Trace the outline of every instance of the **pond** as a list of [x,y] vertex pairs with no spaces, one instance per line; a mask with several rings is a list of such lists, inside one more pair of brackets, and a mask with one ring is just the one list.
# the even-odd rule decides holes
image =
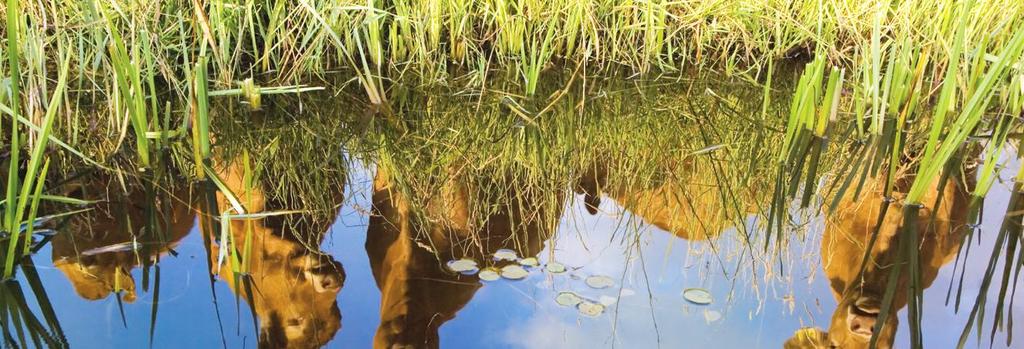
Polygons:
[[[42,201],[39,216],[53,215],[36,228],[33,251],[2,289],[5,338],[17,346],[127,347],[578,348],[631,347],[707,348],[866,347],[876,328],[880,347],[908,347],[914,332],[908,319],[907,277],[890,274],[900,252],[912,250],[919,256],[921,339],[928,348],[954,347],[979,303],[984,331],[970,334],[966,347],[1008,347],[1008,335],[1022,333],[1009,322],[989,336],[994,314],[1009,321],[1024,316],[1024,307],[1009,294],[1021,283],[1003,258],[989,265],[994,249],[1012,257],[1020,237],[1018,191],[1014,178],[1020,168],[1015,147],[1002,148],[995,183],[982,200],[970,196],[984,154],[980,145],[963,157],[963,169],[928,187],[911,249],[902,241],[907,211],[900,199],[910,187],[905,167],[913,166],[913,145],[907,145],[888,200],[882,191],[884,179],[850,165],[858,155],[855,141],[838,131],[815,161],[817,175],[793,179],[778,169],[792,88],[782,85],[766,95],[760,85],[718,76],[686,75],[675,79],[598,81],[557,94],[564,81],[539,84],[545,100],[514,98],[497,84],[484,91],[397,90],[387,111],[368,108],[357,97],[326,91],[265,97],[259,110],[232,98],[220,99],[211,109],[213,156],[198,164],[189,145],[173,144],[158,152],[157,165],[139,174],[129,160],[114,168],[96,168],[71,156],[50,166],[63,167],[47,185],[47,194],[78,198],[83,202]],[[880,325],[886,301],[899,313]]]

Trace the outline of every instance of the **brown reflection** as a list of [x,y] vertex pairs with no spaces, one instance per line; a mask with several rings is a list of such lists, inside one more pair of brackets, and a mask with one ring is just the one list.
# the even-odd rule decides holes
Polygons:
[[[540,195],[520,192],[507,192],[504,200],[476,202],[481,183],[456,178],[444,183],[439,194],[426,202],[413,202],[396,184],[392,174],[379,168],[374,180],[373,210],[367,234],[366,248],[375,280],[381,292],[381,322],[374,338],[374,348],[435,348],[439,346],[438,329],[469,302],[482,283],[478,278],[449,272],[443,265],[451,259],[468,257],[481,262],[481,267],[488,265],[494,252],[503,248],[515,249],[519,256],[534,256],[542,250],[543,243],[552,235],[561,205],[546,205]],[[484,207],[492,207],[482,219],[470,216]]]
[[[341,326],[341,316],[336,297],[345,281],[345,274],[340,263],[318,249],[329,226],[330,221],[303,216],[298,219],[290,219],[286,216],[272,216],[258,219],[232,219],[229,228],[237,247],[241,251],[248,235],[251,240],[251,253],[247,264],[249,273],[236,275],[227,262],[219,268],[215,265],[213,270],[235,293],[250,303],[259,321],[259,347],[264,348],[310,348],[322,346],[333,338]],[[280,205],[268,200],[259,185],[245,186],[242,167],[235,163],[228,163],[217,174],[250,214],[280,210]],[[220,236],[219,226],[210,215],[202,214],[199,218],[205,235]],[[221,211],[231,207],[225,195],[217,191],[217,203]],[[216,265],[221,246],[214,244],[210,246],[210,260]],[[340,202],[342,191],[340,187],[330,189],[336,201]]]
[[608,167],[600,164],[590,168],[589,173],[582,177],[575,190],[579,194],[583,194],[587,210],[592,214],[596,213],[600,204],[602,195],[606,195],[634,215],[641,218],[647,223],[687,240],[703,240],[717,238],[722,231],[735,223],[728,217],[736,215],[725,204],[722,187],[712,177],[703,177],[691,174],[695,171],[694,164],[690,161],[684,161],[679,166],[675,166],[671,172],[685,176],[684,180],[667,176],[656,182],[646,183],[639,183],[617,178],[630,176],[613,176]]
[[70,281],[78,295],[87,300],[100,300],[113,293],[122,292],[123,300],[130,303],[136,299],[136,283],[130,272],[136,267],[152,265],[160,255],[169,252],[191,230],[194,218],[187,204],[180,200],[187,197],[187,190],[179,188],[166,192],[133,183],[128,184],[103,175],[97,175],[65,185],[70,196],[93,200],[102,200],[95,204],[90,211],[72,216],[67,227],[52,239],[52,253],[53,263]]
[[[784,348],[815,348],[826,347],[849,348],[867,348],[879,313],[891,269],[897,262],[896,238],[904,219],[899,194],[886,213],[879,231],[878,239],[871,251],[869,262],[862,277],[857,279],[865,251],[877,222],[883,201],[883,181],[869,180],[862,195],[855,198],[849,195],[841,201],[837,209],[827,222],[821,248],[823,266],[838,304],[832,316],[828,333],[813,329],[799,330],[796,335],[785,343]],[[922,287],[927,288],[934,282],[940,268],[955,257],[965,231],[968,212],[969,196],[962,179],[950,179],[940,193],[937,179],[929,190],[918,218],[919,254]],[[892,348],[898,321],[895,312],[907,305],[906,290],[909,281],[905,274],[898,279],[891,313],[878,336],[877,348]],[[897,180],[895,193],[907,192],[911,179]],[[968,175],[968,182],[974,178]]]
[[[218,191],[214,202],[190,199],[190,189],[203,196],[199,186],[181,185],[175,188],[158,188],[153,184],[126,183],[127,178],[121,180],[99,175],[70,185],[69,196],[102,201],[92,206],[93,210],[71,217],[68,227],[52,239],[54,265],[63,272],[81,298],[97,301],[118,292],[125,302],[136,300],[137,284],[131,273],[134,268],[152,266],[159,256],[171,251],[192,229],[198,213],[201,230],[206,237],[211,265],[217,262],[220,246],[216,241],[220,236],[219,213],[230,206],[225,196]],[[336,298],[346,278],[342,266],[330,256],[319,251],[318,247],[329,225],[331,219],[305,212],[259,219],[235,219],[229,224],[233,239],[240,243],[251,236],[251,256],[248,261],[248,272],[237,277],[229,264],[211,270],[252,307],[259,323],[259,346],[263,348],[310,348],[322,346],[335,336],[341,326],[341,317]],[[224,183],[242,202],[249,213],[283,210],[282,205],[266,198],[262,189],[245,190],[241,166],[230,162],[217,173]],[[332,193],[336,203],[340,203],[343,190],[339,187]]]

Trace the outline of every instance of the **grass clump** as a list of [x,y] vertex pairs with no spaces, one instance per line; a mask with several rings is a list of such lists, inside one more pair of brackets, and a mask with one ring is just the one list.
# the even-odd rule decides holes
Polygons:
[[[879,51],[908,40],[930,46],[922,51],[934,75],[950,62],[951,29],[958,26],[958,1],[810,1],[782,2],[762,0],[725,4],[714,1],[662,1],[624,2],[612,0],[509,0],[353,1],[279,0],[232,3],[216,1],[202,3],[182,0],[147,3],[119,0],[111,1],[79,0],[67,2],[25,2],[22,49],[32,49],[29,84],[39,87],[47,75],[46,63],[58,61],[51,48],[59,40],[74,51],[72,85],[109,100],[120,99],[121,117],[131,118],[134,127],[141,127],[143,113],[151,119],[157,115],[153,87],[164,87],[183,100],[193,75],[189,69],[205,54],[210,57],[211,83],[219,88],[230,88],[240,81],[258,76],[281,83],[292,83],[342,67],[349,67],[373,104],[386,103],[389,82],[415,76],[429,82],[443,82],[466,71],[485,77],[492,71],[506,71],[522,77],[522,92],[533,94],[538,75],[552,65],[585,66],[592,72],[623,66],[637,72],[681,70],[691,66],[719,68],[731,73],[762,73],[768,61],[813,52],[838,65],[864,67],[872,78],[883,63]],[[962,33],[967,40],[999,48],[1010,40],[1006,29],[1021,26],[1024,5],[1012,0],[981,0],[968,12]],[[876,102],[880,89],[867,90]]]

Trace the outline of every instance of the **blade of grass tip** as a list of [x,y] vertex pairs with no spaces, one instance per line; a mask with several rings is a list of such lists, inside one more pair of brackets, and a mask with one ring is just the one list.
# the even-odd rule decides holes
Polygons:
[[235,212],[239,214],[246,214],[247,212],[237,197],[215,172],[212,168],[203,161],[202,166],[209,179],[226,198],[232,206]]
[[891,197],[893,189],[895,189],[897,172],[899,169],[899,164],[903,163],[901,159],[905,145],[906,130],[902,126],[904,122],[898,122],[899,127],[894,128],[892,135],[893,136],[888,169],[888,173],[886,179],[886,185],[885,192],[887,197]]
[[211,295],[211,300],[216,317],[221,340],[222,347],[227,349],[226,338],[223,322],[219,309],[219,303],[215,286],[216,284],[216,276],[212,249],[214,245],[213,239],[216,229],[212,222],[211,212],[215,212],[219,211],[217,202],[215,189],[207,182],[201,182],[199,187],[200,191],[197,213],[204,249],[206,253],[207,272],[209,288]]
[[[936,193],[943,193],[955,171],[958,171],[959,165],[962,161],[963,150],[954,155],[953,159],[948,163],[939,179],[936,189]],[[961,254],[964,250],[964,238],[968,235],[966,232],[958,237],[958,248],[957,254],[954,260],[954,264],[952,271],[953,278],[950,278],[950,283],[946,293],[945,305],[949,304],[952,288],[956,273],[960,265],[960,260]],[[943,202],[941,194],[934,200],[931,211],[935,212],[939,211]],[[936,215],[933,214],[928,224],[929,229],[934,227],[937,219]],[[969,229],[970,222],[967,227],[957,228],[955,229]],[[971,207],[969,203],[968,213]],[[974,200],[972,196],[972,205]]]
[[42,325],[32,312],[31,308],[29,307],[24,294],[21,288],[20,284],[15,283],[11,289],[17,312],[20,314],[17,327],[22,341],[24,341],[25,336],[24,333],[26,329],[31,340],[39,348],[43,347],[40,342],[40,333],[50,342],[50,337]]
[[[949,288],[947,295],[946,303],[948,306],[950,299],[950,294],[952,291],[954,282],[958,282],[955,295],[955,300],[953,308],[955,313],[959,313],[964,282],[967,269],[966,262],[970,252],[972,244],[971,238],[979,228],[976,223],[968,223],[965,229],[967,230],[960,240],[960,248],[958,252],[957,259],[955,263],[962,264],[959,277],[956,277],[956,264],[954,266],[954,278],[951,278]],[[982,198],[974,197],[969,205],[969,216],[974,214],[980,210]],[[968,220],[968,222],[972,222],[975,220]]]
[[116,301],[117,303],[120,316],[124,328],[127,328],[126,316],[125,316],[123,303],[121,291],[117,291],[115,294]]
[[211,154],[211,147],[210,143],[208,97],[207,92],[208,88],[207,71],[207,56],[200,56],[195,69],[195,80],[196,102],[197,108],[196,115],[197,117],[195,126],[198,130],[199,152],[203,160],[209,159]]
[[897,240],[897,247],[898,255],[895,263],[891,265],[886,284],[886,289],[884,293],[883,298],[878,317],[873,327],[872,334],[869,341],[869,348],[874,349],[877,347],[878,336],[886,322],[887,318],[892,315],[892,308],[899,277],[903,272],[903,263],[899,262],[906,259],[906,248],[898,244],[907,243],[903,238]]
[[66,348],[68,345],[67,339],[61,326],[58,318],[39,276],[31,256],[23,262],[21,269],[22,274],[29,286],[46,322],[58,343],[58,347]]
[[17,337],[17,344],[12,343],[12,347],[20,347],[27,348],[26,342],[25,329],[22,320],[21,310],[13,291],[20,286],[16,283],[11,283],[10,307],[11,318]]
[[27,255],[30,251],[35,226],[35,222],[38,211],[38,207],[41,195],[44,185],[50,162],[48,156],[43,166],[43,168],[40,172],[39,177],[36,181],[35,189],[33,193],[28,215],[27,222],[32,222],[26,225],[25,238],[24,248],[21,255]]
[[877,147],[877,140],[878,136],[872,135],[870,137],[868,148],[865,149],[866,155],[862,160],[862,171],[850,173],[851,175],[857,177],[857,185],[854,187],[853,196],[856,197],[860,196],[863,191],[868,178],[873,176],[872,168],[873,162],[872,164],[873,159],[876,154],[873,150]]
[[225,260],[230,249],[234,248],[230,242],[231,237],[230,232],[230,218],[226,214],[222,214],[220,220],[220,247],[215,268],[217,273],[219,274]]
[[[1021,241],[1023,225],[1021,223],[1021,216],[1015,214],[1013,223],[1007,226],[1009,242],[1006,247],[1003,275],[1001,282],[996,309],[995,322],[992,327],[990,338],[990,345],[994,342],[996,330],[1003,330],[1003,307],[1006,297],[1006,293],[1010,283],[1010,278],[1011,270],[1015,269],[1010,297],[1008,326],[1011,330],[1007,332],[1012,334],[1013,306],[1013,300],[1021,267],[1024,263],[1024,248],[1018,255],[1017,251],[1018,245]],[[1024,173],[1024,170],[1018,170],[1018,181]],[[1013,335],[1007,335],[1007,344],[1008,347]],[[1019,183],[1014,189],[1020,189]],[[1017,209],[1011,212],[1021,212]],[[1017,262],[1013,263],[1016,255]],[[1009,209],[1007,215],[1011,215]]]
[[907,290],[908,306],[908,316],[912,348],[922,348],[921,325],[921,318],[922,314],[920,309],[921,297],[923,291],[920,284],[920,260],[918,256],[918,248],[919,244],[917,222],[922,205],[912,205],[905,205],[903,209],[904,220],[901,238],[906,240],[904,247],[906,251],[909,275],[910,286]]
[[975,302],[958,342],[957,348],[963,348],[976,321],[979,321],[978,329],[979,341],[981,328],[979,313],[984,309],[987,299],[987,295],[1000,255],[1000,251],[1006,243],[1009,227],[1015,224],[1019,225],[1020,216],[1016,216],[1016,223],[1013,212],[1019,212],[1024,206],[1024,192],[1022,192],[1022,185],[1019,183],[1014,186],[1007,209],[1007,213],[1004,217],[1002,224],[997,235],[991,256],[982,278],[982,282],[978,290],[976,297]]
[[[45,201],[57,203],[78,206],[82,206],[89,205],[99,202],[96,200],[87,200],[63,196],[55,195],[41,194],[37,196],[40,201]],[[0,201],[0,205],[4,205],[6,203],[6,199]]]
[[1018,261],[1014,274],[1013,287],[1011,291],[1009,307],[1010,311],[1008,315],[1008,320],[1006,333],[1007,333],[1006,343],[1007,347],[1011,346],[1013,337],[1014,315],[1013,309],[1015,309],[1014,305],[1016,298],[1016,292],[1020,274],[1021,276],[1022,267],[1024,267],[1024,248],[1020,249],[1017,259]]
[[40,225],[55,219],[60,218],[71,216],[76,214],[90,211],[95,208],[84,208],[80,209],[53,214],[42,216],[37,218],[32,222],[26,222],[22,224],[23,226],[22,231],[27,224],[31,224]]
[[[165,103],[164,112],[164,116],[162,120],[161,130],[159,139],[160,143],[165,145],[169,144],[169,137],[170,139],[173,132],[175,138],[180,137],[182,133],[176,131],[171,129],[170,123],[171,117],[171,105],[170,101]],[[155,92],[154,97],[155,99]]]
[[242,280],[243,289],[244,289],[246,298],[249,299],[248,306],[250,311],[250,315],[253,323],[254,328],[254,332],[258,334],[260,329],[258,324],[257,313],[255,307],[255,296],[252,283],[252,279],[251,275],[246,274],[241,276]]
[[[20,30],[19,25],[21,17],[20,12],[20,0],[7,0],[7,17],[6,24],[8,65],[10,72],[10,94],[12,120],[10,130],[10,153],[8,173],[6,188],[6,201],[11,204],[5,205],[4,225],[12,235],[20,223],[15,216],[15,194],[19,185],[19,156],[21,148],[19,142],[20,138],[17,120],[21,103],[20,90],[20,57],[19,52],[20,44],[18,36]],[[4,278],[10,275],[9,265],[13,263],[5,263]],[[9,255],[8,259],[13,258],[13,255]]]
[[[871,174],[880,173],[886,170],[883,177],[884,181],[883,192],[885,197],[892,197],[892,193],[894,185],[895,174],[901,162],[899,156],[900,137],[901,133],[896,125],[896,120],[892,119],[887,119],[883,124],[883,132],[879,136],[881,146],[877,150],[874,169]],[[889,164],[889,166],[884,165]]]
[[149,347],[152,348],[154,343],[157,320],[158,309],[160,302],[160,290],[161,276],[159,263],[154,266],[154,275],[153,298],[151,309],[149,335]]
[[[1011,129],[1014,118],[1010,117],[1003,117],[996,121],[996,127],[993,133],[993,136],[986,146],[983,154],[985,161],[980,171],[980,175],[973,196],[985,197],[995,180],[998,175],[996,172],[998,163],[1008,135]],[[951,162],[952,163],[956,162],[960,154],[956,154]]]
[[[155,82],[154,64],[153,55],[151,51],[151,47],[150,34],[148,30],[141,30],[142,54],[145,61],[145,68],[144,70],[146,87],[149,93],[148,97],[150,100],[150,114],[153,119],[148,123],[154,125],[158,132],[168,130],[165,128],[161,128],[162,124],[159,119],[160,114],[158,109],[157,92]],[[166,145],[161,138],[157,144],[157,149],[162,149]],[[143,95],[140,91],[138,95]]]
[[[963,154],[965,150],[961,150],[954,155],[944,168],[942,173],[939,178],[938,184],[936,187],[936,193],[944,193],[946,187],[950,181],[960,169],[960,165],[963,159]],[[935,199],[930,210],[937,213],[941,208],[943,196],[939,194]],[[928,226],[933,227],[937,219],[937,215],[933,215],[929,221]]]
[[858,271],[857,276],[854,280],[861,280],[868,264],[872,262],[871,253],[880,233],[883,222],[892,203],[890,198],[886,197],[881,200],[879,214],[876,219],[872,234],[867,245],[865,247],[865,251]]
[[800,178],[802,178],[804,165],[807,159],[807,154],[816,142],[814,138],[809,131],[802,129],[799,132],[798,140],[795,145],[798,148],[794,148],[795,153],[791,156],[792,162],[790,166],[791,176],[788,186],[787,198],[793,199],[799,189]]
[[763,89],[763,97],[761,111],[761,121],[767,120],[767,115],[770,103],[771,88],[774,69],[774,60],[771,56],[768,59],[768,64],[766,80]]
[[16,305],[18,317],[15,325],[18,331],[19,340],[25,345],[25,339],[29,338],[36,348],[40,348],[44,347],[39,338],[45,338],[49,345],[46,347],[52,347],[53,340],[49,334],[28,307],[20,288],[20,286],[14,289],[19,293],[15,296],[17,303]]
[[[62,102],[63,92],[66,85],[71,55],[63,54],[64,59],[58,81],[44,117],[44,125],[31,154],[26,170],[25,181],[21,186],[16,209],[14,207],[13,193],[8,190],[8,215],[13,208],[14,212],[9,222],[11,238],[11,242],[8,246],[5,263],[4,278],[8,278],[12,275],[17,242],[20,237],[20,229],[15,229],[20,223],[30,199],[29,193],[33,186],[33,182],[36,178],[39,167],[46,148],[47,141],[59,108]],[[17,170],[16,163],[12,162],[12,172]],[[12,160],[17,152],[12,150]]]
[[[250,158],[249,151],[245,150],[242,155],[243,159],[243,183],[245,190],[245,202],[252,207],[253,204],[253,197],[254,187],[259,184],[254,184],[254,176]],[[249,255],[251,251],[251,242],[254,228],[252,220],[247,220],[245,223],[245,236],[243,246],[243,251],[240,263],[241,265],[241,272],[248,273],[248,267]]]
[[4,336],[4,345],[13,347],[14,346],[12,337],[9,332],[10,327],[8,316],[8,311],[9,305],[7,299],[7,293],[8,283],[0,283],[0,332],[2,332]]
[[827,212],[830,214],[835,211],[848,190],[853,180],[861,170],[861,166],[865,161],[866,156],[868,152],[866,148],[865,150],[862,142],[857,142],[846,164],[839,173],[845,173],[846,174],[845,178],[841,181],[839,188],[834,191],[833,198]]
[[776,176],[772,199],[767,218],[767,229],[764,247],[764,251],[767,252],[773,236],[775,236],[777,242],[781,239],[781,235],[784,206],[784,171],[783,166],[779,166]]
[[810,157],[801,200],[801,208],[805,208],[809,207],[812,197],[816,192],[817,172],[822,153],[827,147],[827,138],[814,137],[812,143],[810,153]]
[[[231,275],[234,284],[239,285],[243,285],[243,290],[236,290],[234,299],[236,314],[236,332],[239,333],[241,332],[241,314],[240,310],[241,300],[244,296],[242,296],[244,291],[244,281],[248,276],[236,272],[232,272]],[[256,328],[257,339],[259,336],[259,332]]]
[[989,339],[991,344],[995,342],[995,337],[997,330],[1003,329],[1003,314],[1005,302],[1014,263],[1018,241],[1021,230],[1021,226],[1018,218],[1018,224],[1011,225],[1008,229],[1010,230],[1008,241],[1004,254],[1004,266],[997,298],[997,303],[995,308],[994,321],[991,330]]

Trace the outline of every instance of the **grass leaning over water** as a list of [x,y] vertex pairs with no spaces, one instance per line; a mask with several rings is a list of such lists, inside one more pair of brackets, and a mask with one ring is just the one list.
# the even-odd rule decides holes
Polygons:
[[[905,201],[919,205],[932,177],[948,178],[951,162],[964,157],[965,143],[982,142],[985,149],[976,198],[982,197],[994,181],[1000,151],[1016,138],[1024,93],[1024,5],[1014,0],[938,1],[759,1],[727,4],[713,1],[647,2],[503,0],[357,1],[272,0],[237,3],[183,1],[147,2],[82,0],[27,2],[8,0],[3,9],[6,64],[0,94],[0,114],[10,117],[9,130],[1,128],[9,148],[3,227],[12,237],[5,249],[5,277],[11,274],[23,233],[28,244],[35,210],[46,175],[47,142],[87,160],[108,165],[124,144],[134,143],[131,163],[150,170],[172,142],[192,140],[194,169],[202,169],[213,154],[210,125],[231,120],[211,120],[209,97],[243,95],[254,110],[261,107],[259,95],[289,88],[258,88],[253,81],[294,86],[343,68],[370,103],[413,119],[415,103],[403,99],[405,83],[467,85],[471,91],[507,91],[502,104],[516,117],[514,126],[500,125],[499,142],[481,142],[475,147],[508,156],[478,159],[491,166],[487,161],[521,162],[526,180],[559,174],[567,178],[587,165],[549,163],[579,144],[550,144],[545,141],[572,133],[571,121],[553,118],[594,118],[597,112],[575,113],[570,105],[557,102],[566,92],[544,85],[544,73],[561,68],[581,72],[581,78],[625,69],[633,73],[658,73],[702,68],[720,70],[756,81],[765,80],[764,107],[769,105],[774,65],[793,57],[813,57],[793,96],[783,147],[780,151],[774,197],[767,217],[781,242],[789,204],[802,187],[801,206],[808,206],[822,177],[835,205],[844,195],[859,195],[866,176],[879,176],[892,183],[898,167],[914,149],[911,165],[920,172]],[[445,135],[452,141],[466,136],[435,125],[416,125],[422,120],[389,120],[391,128],[364,128],[370,131],[403,135],[411,129],[429,130],[424,139]],[[819,164],[819,156],[832,144],[854,144],[838,176]],[[1012,264],[1018,234],[1011,230],[992,256]],[[402,143],[383,164],[403,165],[421,155],[401,152],[412,145]],[[978,299],[960,345],[976,322],[980,334],[985,297]],[[920,288],[911,288],[911,327],[918,333]],[[494,76],[514,76],[516,84],[490,86]],[[906,271],[914,279],[915,259],[908,254]],[[686,145],[716,155],[715,145]],[[98,141],[107,143],[97,151],[79,151]],[[1011,283],[1005,270],[1000,288],[1003,295]],[[432,166],[463,160],[441,157]],[[77,111],[99,106],[100,113],[84,114]],[[466,132],[490,134],[491,126]],[[279,168],[283,174],[300,177],[295,170]],[[723,122],[690,117],[686,122]],[[919,346],[920,334],[912,336],[912,346]],[[753,155],[758,145],[743,143]],[[993,331],[1003,323],[997,312]],[[172,131],[172,120],[181,120],[180,127]],[[601,126],[621,131],[614,123]],[[428,174],[441,176],[437,166]],[[448,143],[458,149],[468,143]],[[995,278],[995,266],[985,279]]]
[[[1014,28],[1024,25],[1024,5],[1012,0],[982,0],[968,8],[955,1],[803,1],[788,3],[766,0],[727,5],[709,1],[619,3],[612,0],[563,1],[507,0],[357,1],[340,3],[308,0],[250,1],[236,4],[219,1],[204,3],[180,0],[156,3],[117,1],[26,2],[11,36],[22,39],[8,45],[25,53],[18,59],[25,68],[21,83],[4,85],[21,91],[22,116],[37,114],[50,90],[45,83],[60,60],[53,47],[65,46],[70,56],[69,109],[107,104],[111,112],[95,121],[69,115],[57,120],[53,133],[73,150],[82,138],[101,136],[120,143],[133,140],[142,169],[147,165],[153,146],[182,137],[187,121],[174,133],[170,119],[189,120],[181,115],[202,115],[198,69],[205,66],[208,96],[242,93],[258,106],[258,95],[274,88],[258,88],[253,80],[273,85],[296,85],[342,68],[352,75],[370,103],[389,107],[388,97],[402,83],[466,85],[485,90],[494,76],[516,76],[522,83],[505,89],[533,96],[542,73],[559,66],[589,75],[626,68],[636,74],[709,68],[759,79],[769,73],[770,62],[810,54],[848,72],[840,90],[853,92],[858,135],[882,133],[885,114],[930,103],[932,90],[948,79],[979,79],[981,70],[961,68],[983,66],[988,52],[1008,45]],[[957,97],[944,92],[938,103],[948,104]],[[1010,86],[1000,80],[993,88],[1002,89]],[[90,154],[88,158],[107,158],[106,154]],[[945,125],[940,111],[936,123]]]
[[[994,181],[1002,150],[1010,145],[1008,134],[1024,115],[1021,105],[1022,77],[1024,72],[1024,27],[1007,27],[1005,33],[1010,37],[1004,44],[992,46],[986,37],[977,42],[970,42],[970,14],[978,3],[965,0],[944,21],[953,24],[949,31],[953,39],[941,81],[927,76],[932,47],[908,37],[884,45],[879,39],[880,25],[876,16],[870,50],[865,59],[861,84],[855,85],[846,118],[839,122],[850,126],[854,146],[846,166],[853,170],[836,173],[833,206],[845,195],[859,195],[866,177],[885,178],[884,196],[890,201],[883,205],[875,231],[867,250],[871,250],[890,203],[898,199],[893,195],[897,171],[905,169],[916,171],[910,189],[902,199],[904,222],[898,236],[897,246],[902,246],[896,267],[891,269],[889,280],[910,279],[908,290],[896,290],[897,283],[890,283],[872,337],[872,346],[887,317],[892,316],[891,302],[896,292],[907,292],[911,348],[922,347],[921,310],[922,296],[920,260],[915,245],[919,239],[915,226],[919,210],[927,203],[922,201],[936,179],[944,186],[963,161],[980,161],[979,181],[972,194],[974,212]],[[999,300],[988,340],[992,342],[998,329],[1012,332],[1012,317],[1004,324],[1005,295],[1015,293],[1017,276],[1010,278],[1012,268],[1018,270],[1022,260],[1017,258],[1018,230],[1005,228],[1019,224],[1019,218],[1008,217],[1000,233],[980,291],[958,345],[964,347],[972,328],[976,328],[980,343],[983,326],[985,301],[1000,255],[1005,258],[999,293]],[[795,94],[786,134],[798,134],[817,125],[807,119],[814,114],[800,107],[809,90],[818,91],[823,87],[820,55],[806,69]],[[791,195],[796,192],[807,152],[794,151],[788,135],[775,195],[788,191]],[[781,217],[788,204],[787,200],[775,199],[769,217],[781,229]],[[813,189],[813,157],[804,191]],[[971,154],[979,141],[985,149],[978,160]],[[783,177],[794,165],[794,181],[785,184]],[[959,311],[961,289],[957,289],[956,307]],[[977,224],[976,211],[970,224]],[[866,253],[862,264],[870,263]],[[1007,346],[1013,338],[1008,335]]]
[[[280,83],[305,81],[309,75],[320,75],[337,68],[349,67],[373,104],[386,103],[388,82],[415,76],[430,83],[443,82],[464,73],[486,77],[490,71],[504,71],[523,77],[522,92],[533,93],[539,73],[554,63],[587,66],[591,72],[624,65],[636,72],[679,70],[694,67],[714,67],[732,73],[761,74],[769,61],[815,51],[837,65],[863,67],[875,79],[881,64],[879,50],[906,40],[927,44],[928,71],[935,76],[948,62],[952,28],[956,27],[957,1],[810,1],[784,2],[764,0],[727,4],[711,1],[648,1],[631,3],[612,0],[509,0],[353,1],[275,0],[234,3],[222,1],[200,2],[180,0],[151,3],[123,1],[72,0],[25,3],[26,26],[21,30],[28,68],[27,89],[38,88],[49,75],[47,63],[57,61],[52,49],[59,40],[73,50],[73,89],[89,91],[101,100],[117,100],[136,128],[142,126],[143,114],[154,120],[158,112],[152,87],[166,87],[169,94],[183,100],[192,78],[190,68],[204,51],[210,58],[211,85],[228,89],[245,78],[258,77]],[[1024,5],[1012,0],[983,0],[971,10],[963,35],[970,42],[982,42],[991,47],[1004,46],[1010,37],[1006,29],[1021,26]],[[868,93],[876,102],[882,91],[875,89]],[[28,103],[38,107],[38,99]]]

